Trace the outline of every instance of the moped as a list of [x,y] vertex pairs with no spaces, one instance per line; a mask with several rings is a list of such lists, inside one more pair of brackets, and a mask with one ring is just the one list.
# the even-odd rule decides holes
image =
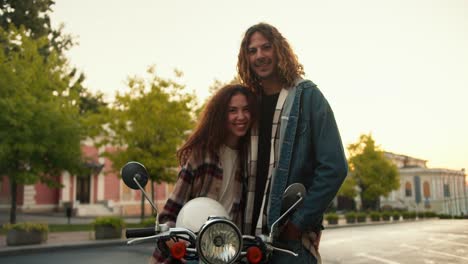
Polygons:
[[159,223],[157,209],[153,202],[148,196],[144,189],[148,181],[148,174],[146,168],[140,163],[133,161],[123,166],[121,170],[121,175],[124,182],[131,189],[140,190],[156,212],[155,227],[127,229],[125,237],[133,239],[127,241],[127,245],[148,241],[154,241],[161,251],[167,241],[172,239],[175,243],[168,250],[169,256],[175,263],[184,261],[214,264],[247,263],[267,263],[274,251],[281,251],[297,257],[296,253],[286,248],[288,245],[278,245],[277,238],[281,226],[291,214],[301,203],[305,194],[305,188],[302,184],[296,183],[288,186],[283,195],[281,215],[277,221],[272,224],[271,229],[268,235],[243,235],[238,227],[230,220],[226,211],[220,203],[207,197],[201,197],[193,199],[186,203],[180,211],[177,218],[175,227],[171,228],[164,224]]

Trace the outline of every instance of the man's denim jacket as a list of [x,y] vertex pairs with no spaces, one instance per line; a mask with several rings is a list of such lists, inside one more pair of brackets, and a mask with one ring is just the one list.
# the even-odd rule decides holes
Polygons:
[[281,122],[279,142],[279,162],[273,173],[273,181],[270,196],[270,203],[267,222],[269,228],[280,215],[282,194],[288,185],[297,182],[304,184],[307,192],[303,203],[290,218],[293,224],[304,232],[311,231],[319,231],[323,218],[323,214],[337,193],[347,174],[348,167],[341,140],[332,110],[327,101],[315,84],[308,80],[300,80],[295,87],[290,90],[284,104],[281,116]]

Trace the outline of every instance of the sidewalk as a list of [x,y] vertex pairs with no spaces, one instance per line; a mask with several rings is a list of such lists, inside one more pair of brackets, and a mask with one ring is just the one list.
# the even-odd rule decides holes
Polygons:
[[[47,241],[41,244],[20,246],[6,246],[6,235],[0,235],[0,256],[14,255],[28,253],[32,253],[42,251],[48,251],[68,249],[73,249],[89,247],[120,245],[125,245],[126,242],[126,238],[118,239],[96,240],[94,238],[94,231],[76,231],[72,232],[49,232]],[[62,213],[17,213],[17,222],[29,222],[53,224],[68,224],[68,218]],[[71,225],[76,224],[90,224],[96,217],[72,217],[70,223]],[[8,223],[8,214],[3,211],[0,214],[0,225]],[[139,223],[140,218],[136,217],[129,217],[124,219],[126,223]]]
[[94,231],[79,231],[75,232],[54,232],[48,234],[48,240],[44,243],[35,245],[15,246],[6,246],[6,235],[0,235],[0,256],[17,255],[19,254],[30,253],[68,249],[75,249],[91,247],[96,247],[118,245],[126,245],[126,239],[120,239],[94,240]]

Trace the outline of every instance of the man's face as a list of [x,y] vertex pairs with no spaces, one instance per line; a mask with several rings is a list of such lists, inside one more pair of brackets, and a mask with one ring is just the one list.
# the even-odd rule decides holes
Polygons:
[[254,32],[250,38],[248,48],[248,58],[250,63],[250,67],[260,79],[270,79],[276,77],[277,72],[276,71],[277,62],[277,58],[272,44],[259,32]]

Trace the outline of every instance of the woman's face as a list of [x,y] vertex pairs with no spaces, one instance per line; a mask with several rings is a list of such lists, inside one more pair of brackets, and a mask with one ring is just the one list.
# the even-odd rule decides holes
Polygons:
[[240,137],[244,136],[247,132],[250,127],[251,121],[251,116],[248,103],[246,96],[240,93],[238,93],[231,97],[228,108],[227,121],[227,128],[228,132],[226,144],[231,147],[236,147],[238,143]]

